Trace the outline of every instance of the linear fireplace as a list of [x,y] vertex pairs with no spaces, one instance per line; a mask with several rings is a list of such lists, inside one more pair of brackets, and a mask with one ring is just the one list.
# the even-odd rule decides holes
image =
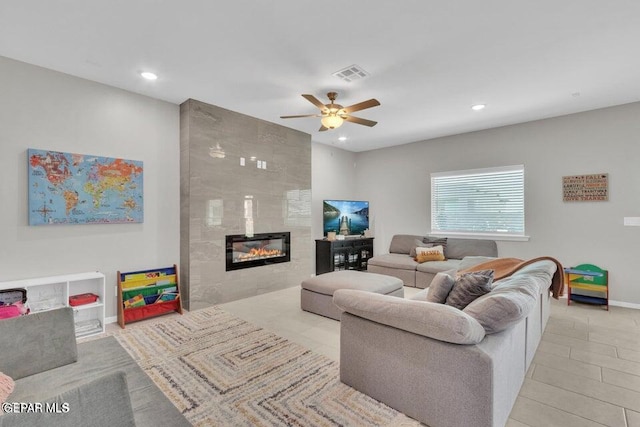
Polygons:
[[275,233],[265,233],[255,234],[250,237],[243,235],[226,235],[226,271],[230,271],[247,268],[286,262],[290,262],[290,232],[277,232]]

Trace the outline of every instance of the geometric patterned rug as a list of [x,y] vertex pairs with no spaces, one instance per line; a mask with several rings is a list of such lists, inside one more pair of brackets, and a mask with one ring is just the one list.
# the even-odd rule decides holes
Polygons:
[[417,422],[340,382],[338,363],[232,315],[215,306],[167,319],[156,323],[140,325],[116,332],[112,334],[154,382],[194,426],[420,426]]

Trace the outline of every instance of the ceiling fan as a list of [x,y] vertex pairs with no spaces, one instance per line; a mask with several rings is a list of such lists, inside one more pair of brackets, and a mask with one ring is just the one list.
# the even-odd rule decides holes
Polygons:
[[380,102],[375,99],[365,101],[346,107],[335,103],[337,96],[337,92],[330,92],[326,94],[330,101],[330,104],[324,104],[313,95],[303,94],[302,96],[321,110],[321,114],[298,115],[288,116],[281,116],[282,119],[312,117],[321,117],[321,126],[319,131],[326,131],[330,129],[334,129],[339,127],[346,121],[371,127],[375,126],[378,122],[352,116],[351,113],[380,105]]

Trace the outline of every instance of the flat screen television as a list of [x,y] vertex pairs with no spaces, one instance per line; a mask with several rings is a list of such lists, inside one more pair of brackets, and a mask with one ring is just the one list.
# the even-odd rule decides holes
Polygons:
[[323,200],[323,230],[325,237],[329,231],[334,231],[338,234],[347,235],[360,235],[364,233],[364,230],[369,228],[369,201],[340,200]]

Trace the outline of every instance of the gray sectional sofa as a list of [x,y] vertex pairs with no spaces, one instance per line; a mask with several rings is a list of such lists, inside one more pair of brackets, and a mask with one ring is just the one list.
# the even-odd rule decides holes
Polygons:
[[[28,413],[8,413],[0,416],[0,427],[37,426],[89,426],[96,427],[191,426],[188,421],[136,363],[114,337],[107,337],[76,344],[73,310],[69,307],[0,321],[0,336],[5,344],[0,345],[0,371],[14,379],[15,388],[6,402],[41,403],[58,403],[59,413],[32,412]],[[64,411],[63,403],[68,403],[68,411]]]
[[416,242],[426,242],[437,237],[426,236],[398,234],[393,236],[390,244],[389,253],[372,257],[368,262],[368,272],[388,275],[400,278],[406,286],[422,288],[427,288],[437,273],[465,268],[498,256],[496,241],[490,240],[447,238],[447,243],[444,249],[445,261],[431,261],[420,264],[409,255],[416,246]]
[[334,303],[341,309],[340,378],[346,384],[432,427],[496,427],[505,425],[547,323],[550,307],[549,289],[557,269],[555,262],[545,260],[532,263],[506,278],[495,282],[491,292],[477,299],[462,310],[446,305],[426,301],[427,290],[421,291],[410,300],[353,290],[339,290],[334,293]]

